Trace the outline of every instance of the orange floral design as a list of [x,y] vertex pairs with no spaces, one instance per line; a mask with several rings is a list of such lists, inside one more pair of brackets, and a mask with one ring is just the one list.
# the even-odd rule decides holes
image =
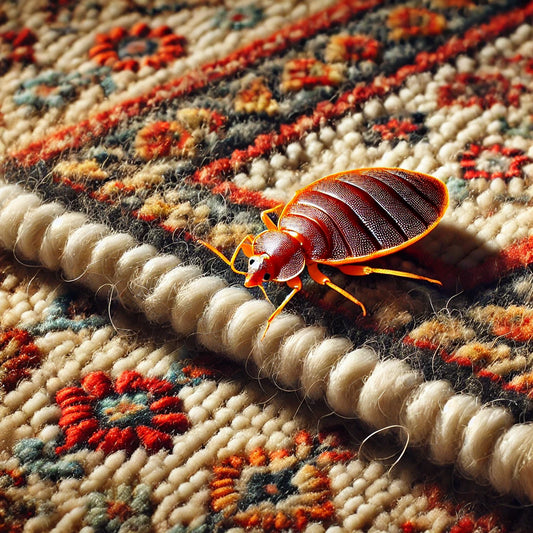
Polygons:
[[152,29],[146,23],[137,23],[129,31],[122,27],[116,27],[105,34],[98,34],[95,39],[96,43],[89,52],[89,56],[100,65],[110,67],[116,71],[128,70],[137,71],[140,67],[147,66],[158,69],[170,63],[185,54],[185,37],[174,34],[168,26],[162,26]]
[[35,59],[33,46],[36,42],[37,38],[33,31],[28,28],[23,28],[19,31],[9,31],[0,33],[0,75],[4,74],[16,63],[26,65],[34,63]]
[[417,8],[400,6],[390,12],[388,17],[387,24],[390,29],[390,38],[394,40],[407,39],[419,36],[428,36],[439,35],[443,32],[447,25],[446,19],[440,14],[424,8]]
[[182,108],[177,112],[176,117],[179,122],[195,137],[200,138],[204,137],[206,133],[221,131],[224,127],[226,122],[226,117],[218,112],[205,108]]
[[254,113],[265,113],[269,115],[272,115],[276,113],[278,109],[278,105],[271,92],[266,85],[263,79],[259,78],[256,78],[239,92],[237,94],[235,98],[235,111],[239,112]]
[[341,34],[332,37],[325,51],[325,57],[328,62],[351,62],[355,63],[364,60],[375,61],[379,54],[381,47],[380,42],[366,35],[345,35]]
[[533,310],[522,306],[512,305],[506,308],[498,306],[491,305],[473,312],[475,318],[490,325],[494,335],[504,337],[519,342],[529,342],[533,337]]
[[333,465],[353,458],[353,453],[340,447],[340,441],[337,435],[333,433],[321,434],[314,440],[307,431],[299,431],[294,438],[294,446],[269,452],[262,448],[254,449],[244,456],[233,455],[216,464],[213,469],[214,478],[211,482],[211,508],[223,521],[215,526],[231,527],[235,526],[264,531],[278,531],[282,530],[303,531],[311,521],[328,525],[335,517],[335,512],[330,485],[329,470]]
[[135,141],[135,148],[137,155],[146,160],[156,159],[162,157],[180,157],[193,156],[195,149],[195,144],[193,136],[177,121],[168,122],[164,121],[160,121],[148,125],[141,129],[137,134]]
[[529,398],[533,398],[533,372],[529,372],[524,374],[520,374],[513,378],[509,383],[509,390],[516,390],[522,393],[527,395]]
[[294,91],[312,88],[316,86],[334,86],[340,84],[344,79],[344,69],[342,65],[328,65],[314,58],[300,58],[288,61],[285,65],[282,77],[282,82],[281,86],[283,91]]

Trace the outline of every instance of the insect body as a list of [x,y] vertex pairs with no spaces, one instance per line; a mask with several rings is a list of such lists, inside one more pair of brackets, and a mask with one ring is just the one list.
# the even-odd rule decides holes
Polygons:
[[[448,205],[448,193],[445,185],[438,179],[421,173],[394,168],[374,168],[347,171],[322,178],[299,190],[288,203],[262,212],[261,218],[267,230],[257,235],[247,235],[236,248],[231,259],[227,259],[222,253],[208,243],[199,241],[227,263],[234,272],[245,275],[245,287],[259,286],[266,296],[262,283],[270,281],[285,282],[292,290],[281,304],[268,319],[267,328],[271,322],[302,287],[299,275],[306,266],[312,279],[333,289],[361,307],[364,316],[366,312],[364,305],[352,295],[334,283],[318,269],[320,264],[332,265],[348,275],[364,275],[379,273],[418,279],[440,284],[437,280],[406,272],[364,266],[360,263],[398,251],[425,236],[439,223]],[[241,249],[249,259],[247,273],[235,269],[235,261]],[[278,215],[277,225],[270,217],[271,212]]]

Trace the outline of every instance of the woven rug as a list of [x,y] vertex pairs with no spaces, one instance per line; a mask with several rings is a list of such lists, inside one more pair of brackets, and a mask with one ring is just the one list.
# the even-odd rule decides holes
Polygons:
[[[381,0],[181,1],[32,0],[0,3],[0,459],[0,532],[44,531],[205,533],[213,531],[402,532],[527,532],[533,530],[533,367],[532,354],[533,314],[533,1],[430,0],[407,2]],[[260,290],[243,288],[243,278],[198,241],[203,240],[229,257],[245,236],[262,232],[261,212],[289,201],[297,191],[323,176],[366,167],[396,167],[430,174],[447,184],[451,204],[438,228],[409,248],[373,261],[371,266],[410,272],[442,281],[442,286],[391,276],[350,277],[329,265],[323,269],[334,282],[364,303],[367,312],[304,274],[301,289],[265,332],[266,320],[291,290],[284,284],[264,284],[269,302]],[[237,257],[236,269],[246,269],[245,257]]]

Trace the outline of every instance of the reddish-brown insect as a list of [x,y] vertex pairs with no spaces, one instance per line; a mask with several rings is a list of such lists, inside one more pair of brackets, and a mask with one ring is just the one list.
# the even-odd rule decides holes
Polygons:
[[[335,284],[318,269],[319,264],[333,265],[348,275],[387,274],[424,280],[440,285],[440,281],[407,272],[364,266],[359,263],[393,253],[410,245],[428,234],[442,218],[448,205],[447,187],[438,179],[421,173],[394,168],[374,168],[348,171],[324,177],[299,190],[288,203],[262,212],[261,218],[267,230],[257,235],[247,235],[236,248],[231,259],[227,259],[221,252],[207,243],[200,241],[230,266],[233,271],[246,276],[244,285],[248,287],[259,286],[268,299],[262,284],[269,281],[285,282],[292,290],[281,304],[268,319],[267,329],[271,322],[303,286],[299,276],[306,265],[312,279],[333,289],[361,307],[364,316],[366,312],[364,305],[353,296]],[[240,249],[249,259],[247,272],[238,271],[234,265]],[[271,212],[279,215],[277,226],[269,216]]]

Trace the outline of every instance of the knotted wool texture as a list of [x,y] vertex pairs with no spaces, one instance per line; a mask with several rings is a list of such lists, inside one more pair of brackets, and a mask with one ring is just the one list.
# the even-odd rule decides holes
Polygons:
[[[183,1],[30,1],[0,6],[0,531],[207,533],[213,531],[329,532],[378,531],[522,532],[531,530],[533,493],[533,273],[533,1],[430,0],[407,2],[380,0]],[[331,279],[364,303],[368,314],[338,294],[302,275],[303,287],[262,337],[267,319],[290,291],[284,284],[267,284],[268,301],[197,240],[205,240],[229,257],[244,236],[262,232],[261,211],[289,201],[297,190],[328,174],[365,167],[396,167],[430,174],[447,184],[451,204],[438,227],[416,244],[371,264],[442,280],[442,287],[411,279],[376,275],[354,278],[324,266]]]

